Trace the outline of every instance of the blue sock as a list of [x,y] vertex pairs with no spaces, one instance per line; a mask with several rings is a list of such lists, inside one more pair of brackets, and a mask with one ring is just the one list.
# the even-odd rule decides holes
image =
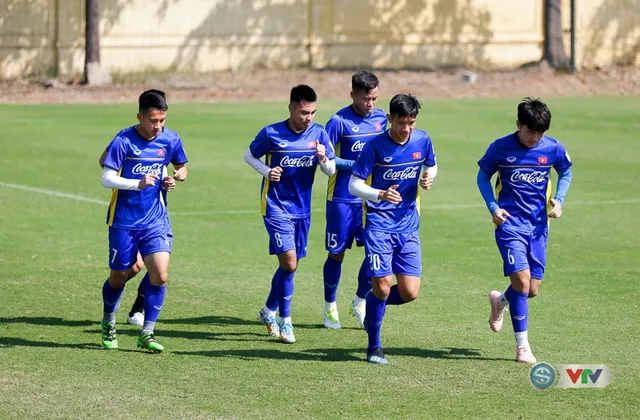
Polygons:
[[505,292],[505,297],[509,302],[509,309],[513,327],[515,333],[527,331],[528,315],[528,293],[522,293],[517,291],[510,286],[509,286]]
[[290,313],[291,301],[294,289],[294,272],[289,272],[279,268],[276,272],[277,280],[278,303],[279,309],[279,316],[283,318],[291,317]]
[[401,297],[397,284],[391,287],[389,296],[388,297],[386,303],[386,305],[401,305],[407,302]]
[[102,289],[103,301],[103,322],[108,323],[115,323],[115,313],[119,304],[120,298],[125,288],[123,287],[116,289],[111,286],[107,280],[104,284]]
[[144,311],[144,325],[141,334],[149,334],[153,332],[154,326],[157,319],[162,308],[164,301],[166,289],[166,286],[156,286],[149,283],[145,292]]
[[278,274],[281,269],[279,267],[274,274],[271,282],[271,286],[269,294],[265,303],[265,306],[270,310],[275,312],[278,308],[278,293],[277,295],[278,287]]
[[386,301],[378,298],[372,293],[368,293],[366,299],[366,310],[365,325],[368,336],[368,352],[372,351],[376,348],[382,348],[380,335],[381,327],[386,308]]
[[332,257],[327,257],[323,269],[324,288],[324,292],[325,302],[335,302],[336,300],[338,287],[341,275],[342,263],[341,261],[337,261],[331,258]]
[[148,287],[148,285],[150,285],[149,273],[147,271],[144,276],[139,285],[138,290],[138,295],[144,296]]
[[366,297],[367,293],[372,290],[371,279],[368,274],[368,262],[366,257],[362,263],[359,271],[357,288],[356,292],[356,296],[363,299]]

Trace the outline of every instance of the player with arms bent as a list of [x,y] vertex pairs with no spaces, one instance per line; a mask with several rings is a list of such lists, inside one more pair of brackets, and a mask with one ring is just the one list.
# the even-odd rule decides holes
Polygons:
[[[478,187],[496,226],[495,239],[503,260],[504,275],[509,277],[511,283],[503,294],[494,289],[489,295],[491,310],[489,321],[490,327],[496,333],[502,328],[504,310],[509,305],[516,341],[516,361],[524,363],[536,363],[528,339],[528,298],[534,298],[538,293],[546,265],[546,253],[549,218],[561,218],[562,206],[571,181],[571,160],[564,146],[557,140],[545,135],[551,124],[551,114],[546,104],[537,99],[525,98],[517,107],[516,132],[496,140],[492,143],[478,163],[480,168],[477,175]],[[550,200],[551,186],[549,177],[553,167],[559,175],[555,196]],[[497,171],[496,198],[491,187],[490,179]]]

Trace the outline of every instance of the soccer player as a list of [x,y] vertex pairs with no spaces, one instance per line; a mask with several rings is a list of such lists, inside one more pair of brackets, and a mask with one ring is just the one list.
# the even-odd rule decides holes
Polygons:
[[165,205],[162,201],[161,182],[171,183],[170,176],[159,181],[164,166],[169,162],[175,165],[186,165],[187,158],[178,134],[164,127],[168,108],[163,92],[152,90],[143,92],[139,98],[138,125],[121,130],[107,147],[107,154],[103,163],[102,186],[114,189],[107,214],[107,223],[109,227],[109,257],[110,275],[103,287],[104,316],[101,325],[103,346],[108,349],[117,348],[115,313],[128,276],[127,272],[136,262],[139,251],[148,270],[149,280],[144,295],[144,323],[137,341],[137,347],[160,353],[164,348],[154,337],[154,327],[164,300],[173,237]]
[[[387,305],[400,305],[415,300],[419,293],[422,267],[421,260],[421,244],[419,236],[419,186],[426,190],[430,190],[437,172],[436,158],[431,140],[427,133],[415,127],[421,105],[416,97],[406,94],[398,94],[391,99],[388,117],[390,129],[371,140],[365,145],[353,168],[349,184],[349,192],[365,200],[364,240],[369,272],[372,278],[372,292],[367,294],[365,326],[368,336],[367,362],[378,364],[388,364],[382,349],[380,337],[381,326]],[[397,280],[397,284],[393,286],[393,274]]]
[[[146,273],[139,285],[136,298],[127,317],[127,323],[143,328],[144,320],[143,312],[144,308],[144,294],[149,282],[149,274]],[[185,181],[188,174],[186,165],[174,165],[173,177],[167,177],[167,166],[163,167],[161,190],[163,197],[164,205],[167,206],[168,202],[166,193],[175,189],[175,181]],[[144,262],[138,251],[136,263],[131,268],[127,270],[127,281],[131,280],[145,267]],[[108,151],[105,149],[98,162],[102,168]],[[161,93],[164,95],[162,91],[156,91]]]
[[[489,321],[490,327],[494,332],[500,331],[503,321],[503,312],[509,305],[516,341],[516,361],[526,363],[536,363],[528,339],[527,325],[528,321],[528,298],[534,298],[538,293],[545,269],[548,228],[548,219],[561,218],[563,202],[571,181],[571,160],[564,146],[557,140],[544,134],[550,128],[551,114],[547,106],[539,100],[527,97],[517,107],[517,131],[494,141],[478,163],[480,168],[477,175],[478,187],[496,226],[495,239],[503,260],[504,275],[510,278],[510,284],[503,294],[493,289],[489,295],[491,309]],[[550,200],[551,188],[549,177],[552,166],[558,172],[558,180],[555,196]],[[496,189],[497,199],[493,193],[490,180],[497,171]]]
[[[269,253],[277,255],[279,266],[272,279],[270,292],[264,306],[257,316],[266,327],[269,334],[288,344],[295,342],[290,309],[294,286],[294,275],[300,258],[305,257],[311,212],[311,192],[317,165],[328,177],[335,173],[335,155],[329,138],[323,127],[313,122],[315,117],[317,96],[314,90],[306,85],[297,85],[290,90],[289,116],[287,120],[266,126],[257,135],[244,154],[245,161],[263,176],[261,192],[262,215],[269,238]],[[274,316],[279,308],[280,321]],[[259,159],[265,155],[265,164]]]
[[[354,238],[357,246],[362,246],[362,199],[349,193],[348,186],[351,170],[364,145],[370,140],[384,131],[387,121],[386,112],[375,107],[379,94],[379,80],[374,74],[366,71],[359,71],[352,75],[352,88],[350,94],[353,103],[341,109],[331,117],[327,124],[326,129],[336,153],[336,173],[330,177],[328,183],[326,209],[326,227],[325,244],[328,254],[323,270],[325,303],[324,310],[324,326],[328,328],[341,328],[336,301],[338,287],[340,280],[345,250],[351,248]],[[362,262],[358,277],[358,285],[354,299],[351,303],[350,312],[358,319],[360,326],[364,327],[365,307],[365,295],[371,290],[370,279],[367,273],[367,262],[366,257]]]

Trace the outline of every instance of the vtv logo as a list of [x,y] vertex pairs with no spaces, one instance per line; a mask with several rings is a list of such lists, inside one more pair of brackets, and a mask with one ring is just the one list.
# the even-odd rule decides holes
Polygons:
[[604,388],[610,384],[612,379],[612,371],[605,365],[560,365],[558,368],[560,378],[557,387],[562,388]]

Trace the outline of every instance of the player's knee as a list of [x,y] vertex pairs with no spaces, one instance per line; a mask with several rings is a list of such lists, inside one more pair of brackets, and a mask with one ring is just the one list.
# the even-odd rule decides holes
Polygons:
[[292,273],[296,271],[297,269],[297,261],[290,261],[288,260],[280,263],[280,268],[285,271]]
[[329,253],[328,256],[330,258],[335,261],[340,262],[342,262],[344,258],[345,253],[343,252],[342,252],[338,254],[333,254]]
[[413,301],[417,299],[419,294],[419,290],[417,289],[415,290],[402,290],[401,289],[400,294],[402,298],[405,302],[409,302]]
[[528,293],[528,298],[534,298],[534,297],[538,296],[538,290],[536,289],[530,289]]
[[119,288],[124,287],[125,284],[128,279],[126,271],[119,271],[111,270],[108,281],[112,288]]

